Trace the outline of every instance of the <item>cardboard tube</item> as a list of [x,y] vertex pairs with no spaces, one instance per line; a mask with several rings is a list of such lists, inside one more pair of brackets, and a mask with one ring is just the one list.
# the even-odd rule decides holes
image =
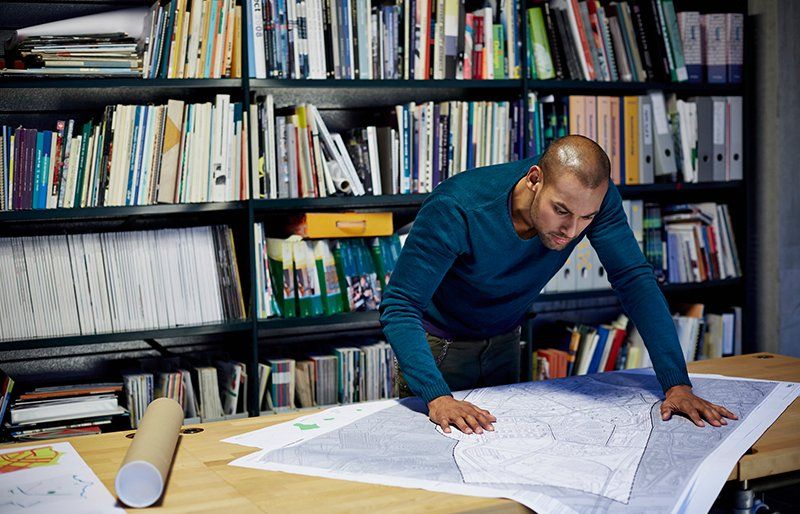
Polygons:
[[136,508],[148,507],[157,501],[163,493],[165,482],[173,457],[183,418],[183,410],[176,401],[166,398],[158,398],[149,404],[115,479],[115,489],[120,500],[128,506]]

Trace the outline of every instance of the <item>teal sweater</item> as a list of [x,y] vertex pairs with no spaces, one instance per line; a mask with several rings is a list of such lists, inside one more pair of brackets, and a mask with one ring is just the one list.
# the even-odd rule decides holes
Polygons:
[[443,332],[455,338],[482,339],[508,332],[519,326],[543,287],[560,269],[576,244],[584,237],[588,237],[605,267],[610,282],[621,298],[623,306],[645,341],[658,379],[664,391],[675,385],[690,383],[681,349],[666,301],[629,227],[618,190],[611,182],[599,212],[586,230],[562,251],[547,250],[538,237],[526,240],[520,239],[513,226],[509,205],[510,192],[532,165],[538,162],[536,158],[476,169],[456,175],[440,184],[423,204],[399,258],[381,304],[381,324],[411,390],[428,402],[437,397],[450,394],[450,389],[436,366],[425,337],[425,330]]

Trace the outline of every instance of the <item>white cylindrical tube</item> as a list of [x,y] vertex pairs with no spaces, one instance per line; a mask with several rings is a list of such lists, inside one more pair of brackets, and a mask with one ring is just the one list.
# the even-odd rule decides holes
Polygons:
[[139,427],[122,463],[115,480],[115,487],[118,498],[126,505],[136,508],[148,507],[157,501],[163,493],[165,482],[174,454],[183,418],[183,410],[176,401],[166,398],[159,398],[150,403],[146,410]]

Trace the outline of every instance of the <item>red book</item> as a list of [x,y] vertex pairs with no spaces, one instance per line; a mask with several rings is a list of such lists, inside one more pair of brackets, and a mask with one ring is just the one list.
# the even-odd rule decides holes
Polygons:
[[483,55],[484,41],[483,16],[476,11],[473,15],[473,41],[472,64],[472,79],[484,80],[483,71]]
[[574,17],[576,23],[578,34],[580,41],[589,76],[589,80],[596,80],[596,72],[594,69],[592,57],[589,44],[586,35],[581,16],[581,12],[579,7],[578,0],[570,0],[569,9]]
[[626,335],[626,331],[621,329],[614,329],[614,334],[605,368],[604,371],[614,371],[617,359],[622,343],[625,339]]

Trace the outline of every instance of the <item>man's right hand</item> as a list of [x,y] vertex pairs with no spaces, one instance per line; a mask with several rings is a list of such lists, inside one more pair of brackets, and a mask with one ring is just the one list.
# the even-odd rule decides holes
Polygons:
[[451,433],[450,425],[454,425],[465,434],[482,434],[484,429],[490,431],[494,430],[492,423],[496,421],[496,417],[492,416],[489,412],[466,401],[455,400],[451,395],[437,397],[428,403],[430,420],[440,426],[444,433]]

